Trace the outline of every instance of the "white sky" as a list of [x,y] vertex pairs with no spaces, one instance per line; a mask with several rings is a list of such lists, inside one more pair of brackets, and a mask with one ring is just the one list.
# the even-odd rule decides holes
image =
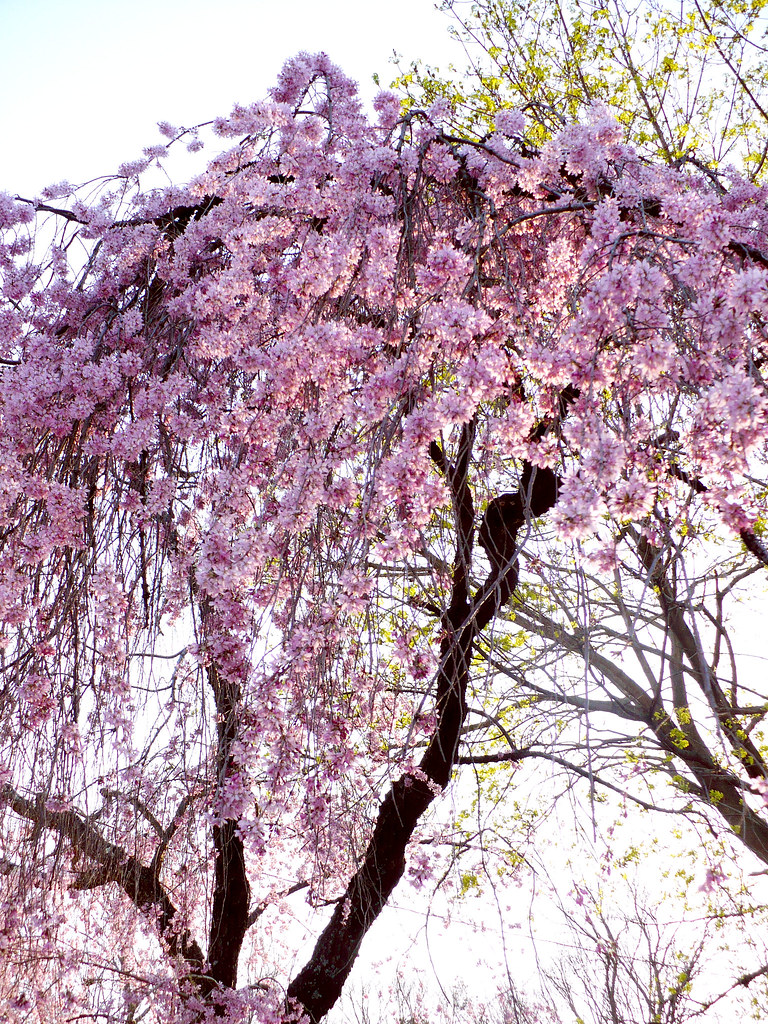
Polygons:
[[432,0],[324,0],[97,0],[0,0],[0,37],[4,56],[0,68],[0,191],[30,196],[47,184],[65,179],[75,183],[113,171],[120,162],[138,157],[143,147],[159,141],[155,123],[164,120],[176,125],[192,125],[229,112],[235,102],[248,103],[265,95],[286,59],[301,50],[324,51],[357,82],[368,99],[376,93],[371,74],[378,71],[383,86],[388,86],[397,73],[389,61],[394,49],[408,62],[418,57],[445,68],[452,59],[463,66],[461,50],[448,34],[450,19],[436,10]]

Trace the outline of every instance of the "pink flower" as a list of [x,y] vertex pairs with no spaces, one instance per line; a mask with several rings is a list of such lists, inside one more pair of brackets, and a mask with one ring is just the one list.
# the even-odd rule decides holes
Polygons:
[[502,109],[497,112],[495,116],[495,127],[497,132],[507,137],[523,136],[525,129],[525,117],[521,111],[517,110]]
[[707,894],[714,892],[728,879],[720,865],[707,866],[704,882],[699,886],[699,890]]
[[379,116],[379,122],[382,127],[386,129],[390,129],[396,124],[400,117],[401,111],[401,102],[399,97],[390,91],[384,90],[377,94],[373,103],[374,109]]
[[635,519],[644,517],[653,505],[655,494],[655,489],[647,477],[639,473],[631,472],[626,479],[619,480],[611,490],[608,497],[608,505],[612,513],[620,520]]

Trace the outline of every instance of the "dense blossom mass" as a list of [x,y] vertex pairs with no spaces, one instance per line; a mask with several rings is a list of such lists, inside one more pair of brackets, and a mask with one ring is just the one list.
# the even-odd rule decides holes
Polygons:
[[[708,635],[692,613],[698,587],[683,565],[704,566],[709,543],[744,567],[762,567],[768,394],[768,192],[733,173],[681,170],[642,159],[601,108],[534,150],[519,111],[501,111],[496,133],[462,139],[446,130],[442,103],[402,115],[398,98],[382,92],[370,120],[351,83],[323,56],[290,60],[268,100],[238,109],[214,126],[221,139],[233,140],[187,187],[141,191],[138,178],[165,146],[122,170],[94,199],[66,186],[32,202],[0,196],[2,307],[0,308],[0,1020],[319,1021],[337,1001],[368,929],[404,876],[424,883],[450,813],[440,795],[474,758],[521,763],[534,743],[511,745],[515,636],[556,642],[567,657],[591,659],[595,709],[617,715],[753,854],[768,863],[763,755],[745,727],[744,703],[713,666]],[[591,641],[552,596],[556,581],[616,601],[614,634]],[[298,962],[287,922],[303,900],[316,909],[317,937],[306,962]],[[713,723],[714,755],[684,709],[699,702]],[[652,656],[637,637],[660,622],[670,645]],[[610,660],[611,645],[636,642],[647,663]],[[585,710],[582,696],[541,688],[540,699],[561,699],[569,714]]]

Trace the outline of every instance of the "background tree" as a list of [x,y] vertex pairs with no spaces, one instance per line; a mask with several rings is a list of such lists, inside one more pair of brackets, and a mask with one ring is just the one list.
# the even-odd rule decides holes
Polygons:
[[[767,860],[761,697],[745,704],[735,653],[724,677],[726,601],[768,558],[759,535],[765,510],[767,221],[764,192],[746,180],[651,163],[626,145],[614,121],[598,114],[532,150],[521,115],[502,116],[495,137],[472,141],[445,130],[443,106],[402,116],[397,96],[382,94],[369,124],[348,81],[322,56],[290,61],[269,101],[235,111],[215,131],[238,141],[185,189],[140,190],[138,177],[164,150],[155,146],[89,201],[64,189],[34,201],[4,197],[0,530],[3,703],[3,940],[10,1010],[34,1020],[163,1020],[323,1018],[340,996],[364,938],[406,871],[423,880],[444,827],[429,809],[462,771],[546,758],[600,785],[633,791],[655,767],[679,779],[673,806],[726,827],[760,860]],[[301,892],[319,912],[316,940],[306,962],[296,963],[290,904]],[[586,662],[578,695],[563,650]],[[596,746],[599,731],[618,720],[631,728]],[[563,677],[547,662],[556,640]],[[708,558],[723,564],[705,580]]]
[[[532,723],[513,740],[507,728],[509,750],[505,754],[482,752],[480,758],[547,757],[595,785],[624,789],[627,776],[642,779],[643,797],[657,804],[661,793],[644,789],[659,768],[683,791],[717,804],[753,852],[764,858],[764,839],[758,839],[737,795],[730,812],[727,780],[680,771],[675,745],[691,765],[719,762],[721,740],[758,780],[766,770],[758,726],[764,714],[764,692],[744,675],[744,662],[733,655],[748,642],[744,633],[734,632],[733,596],[760,569],[728,545],[710,546],[703,560],[695,552],[697,534],[713,538],[706,526],[692,524],[681,545],[674,540],[667,556],[627,524],[616,550],[625,554],[610,587],[583,564],[574,574],[573,564],[545,542],[532,559],[538,586],[517,590],[514,638],[488,652],[493,668],[509,679],[513,689],[490,709],[498,727],[511,726],[503,711],[513,706]],[[764,5],[697,4],[684,7],[647,3],[631,8],[620,5],[478,3],[468,9],[449,3],[472,63],[467,79],[449,83],[432,70],[415,66],[398,81],[409,90],[411,103],[448,95],[456,106],[454,130],[479,138],[511,105],[527,115],[526,138],[544,140],[571,118],[583,117],[595,101],[611,109],[641,153],[676,167],[694,166],[708,176],[714,189],[729,193],[728,161],[739,164],[752,181],[764,174],[765,64],[763,56],[766,27]],[[703,479],[677,463],[678,480],[701,495],[709,493]],[[680,492],[674,517],[687,518],[687,503]],[[742,542],[762,560],[753,537],[742,534]],[[659,722],[668,721],[673,731],[660,743]],[[699,814],[703,806],[693,800],[685,811]],[[762,582],[749,595],[762,596]],[[692,683],[703,698],[691,695]]]
[[651,0],[629,5],[620,0],[597,4],[579,0],[482,0],[469,4],[447,0],[442,6],[456,22],[454,32],[464,45],[470,67],[466,76],[446,79],[439,71],[417,62],[402,71],[397,84],[405,88],[411,102],[421,106],[441,96],[449,98],[456,112],[455,130],[469,130],[481,136],[493,127],[496,112],[511,106],[525,111],[528,137],[539,145],[567,123],[583,120],[591,104],[602,103],[613,113],[638,151],[675,166],[690,162],[711,169],[736,164],[752,180],[763,180],[766,170],[766,145],[768,64],[765,57],[768,28],[765,0],[679,3]]

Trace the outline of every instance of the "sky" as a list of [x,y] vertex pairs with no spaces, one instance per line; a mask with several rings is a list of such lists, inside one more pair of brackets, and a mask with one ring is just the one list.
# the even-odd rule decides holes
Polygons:
[[387,87],[397,73],[390,60],[395,49],[407,63],[418,57],[445,68],[452,59],[463,67],[461,47],[449,37],[450,18],[436,10],[432,0],[386,0],[380,3],[348,0],[115,0],[0,0],[0,38],[3,42],[3,59],[0,65],[0,191],[27,196],[38,193],[45,185],[64,180],[76,183],[113,171],[121,162],[139,157],[143,147],[160,141],[156,127],[158,120],[188,126],[228,113],[236,102],[247,104],[265,95],[286,59],[299,51],[326,52],[348,75],[360,83],[363,95],[370,100],[377,90],[371,79],[375,71]]

